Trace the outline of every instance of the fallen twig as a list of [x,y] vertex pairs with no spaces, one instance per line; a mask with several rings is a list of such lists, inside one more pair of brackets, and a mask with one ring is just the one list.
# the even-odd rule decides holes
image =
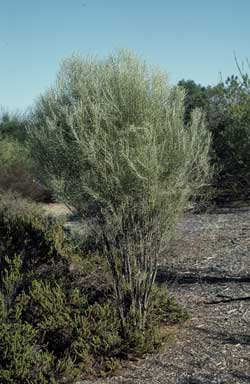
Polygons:
[[246,301],[250,300],[250,296],[238,297],[233,297],[226,295],[218,294],[217,297],[221,297],[224,299],[220,300],[216,300],[205,302],[203,302],[204,304],[209,305],[213,304],[226,303],[236,301]]

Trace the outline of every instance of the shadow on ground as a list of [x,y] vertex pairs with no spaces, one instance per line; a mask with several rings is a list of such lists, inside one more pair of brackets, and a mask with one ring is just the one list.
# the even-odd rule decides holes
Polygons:
[[174,281],[181,285],[182,284],[194,284],[201,281],[208,284],[222,284],[234,282],[237,283],[241,282],[244,283],[250,283],[250,275],[240,276],[235,276],[215,275],[211,274],[211,271],[207,271],[201,270],[203,271],[196,270],[194,271],[182,272],[174,270],[168,270],[164,268],[159,268],[156,279],[157,283],[171,283]]
[[[219,341],[223,344],[236,345],[240,344],[241,345],[245,345],[250,346],[250,334],[234,333],[218,332],[213,330],[213,331],[207,329],[195,328],[194,329],[207,335],[211,338],[217,341]],[[250,363],[250,355],[249,357],[249,365]]]

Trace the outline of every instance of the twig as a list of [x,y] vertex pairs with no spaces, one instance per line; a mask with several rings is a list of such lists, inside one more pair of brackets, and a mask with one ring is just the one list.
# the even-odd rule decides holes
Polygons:
[[226,303],[236,301],[246,301],[250,300],[250,296],[240,297],[233,297],[225,295],[220,294],[216,296],[219,297],[225,298],[221,300],[216,300],[207,302],[203,302],[203,303],[208,305],[222,303]]

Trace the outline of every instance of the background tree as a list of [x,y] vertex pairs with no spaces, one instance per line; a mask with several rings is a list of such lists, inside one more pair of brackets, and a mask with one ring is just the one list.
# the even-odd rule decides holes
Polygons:
[[26,124],[27,126],[27,117],[21,114],[17,113],[10,113],[6,111],[2,108],[0,120],[0,140],[4,138],[8,138],[12,139],[17,140],[22,143],[24,142],[27,137]]
[[170,88],[165,73],[150,67],[140,60],[132,52],[120,51],[102,60],[75,56],[64,61],[54,87],[41,97],[34,109],[30,128],[31,150],[39,175],[56,194],[58,198],[77,209],[84,219],[89,221],[97,235],[102,237],[104,247],[103,251],[107,258],[112,274],[117,305],[124,332],[145,330],[150,310],[151,293],[156,275],[159,256],[166,248],[173,234],[176,221],[185,208],[187,201],[204,183],[209,173],[208,156],[210,137],[205,128],[202,114],[196,109],[191,115],[188,130],[184,123],[184,92],[180,87]]
[[208,128],[212,135],[212,143],[210,156],[213,164],[217,170],[215,174],[214,183],[217,189],[217,195],[222,198],[231,197],[248,196],[250,192],[250,162],[249,158],[250,148],[250,89],[247,74],[242,72],[240,77],[234,76],[228,77],[225,82],[221,82],[215,86],[202,87],[191,81],[183,81],[179,83],[185,88],[186,94],[185,98],[186,118],[189,122],[190,111],[199,106],[203,106]]
[[185,122],[187,123],[190,121],[191,113],[195,108],[199,108],[202,110],[206,110],[208,106],[208,93],[206,87],[203,86],[199,84],[197,84],[192,80],[185,80],[183,79],[178,82],[178,86],[183,87],[185,90]]

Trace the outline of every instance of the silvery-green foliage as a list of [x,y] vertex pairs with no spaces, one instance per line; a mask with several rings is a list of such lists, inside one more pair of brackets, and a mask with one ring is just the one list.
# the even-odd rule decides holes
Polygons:
[[193,112],[190,125],[184,126],[184,91],[178,87],[170,87],[166,74],[158,69],[152,68],[129,51],[119,51],[103,59],[73,56],[63,62],[55,86],[39,99],[33,111],[32,123],[29,128],[32,152],[40,175],[55,192],[61,200],[74,207],[85,217],[91,217],[95,229],[102,236],[108,261],[112,272],[119,313],[125,329],[129,326],[143,328],[146,323],[151,289],[155,279],[159,255],[172,237],[176,221],[184,209],[189,197],[203,186],[209,173],[208,156],[210,137],[206,130],[201,112],[197,110]]

